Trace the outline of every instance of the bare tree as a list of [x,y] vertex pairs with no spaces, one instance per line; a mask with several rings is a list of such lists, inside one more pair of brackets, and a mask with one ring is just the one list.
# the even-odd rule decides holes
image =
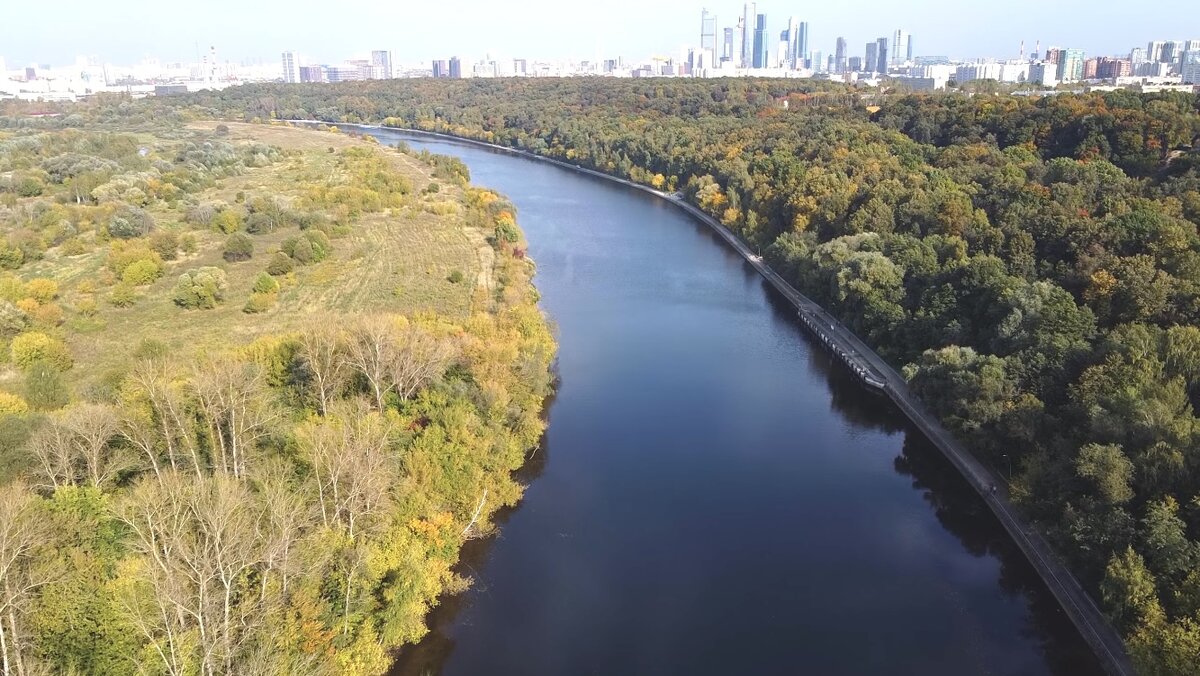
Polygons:
[[326,317],[317,321],[314,328],[301,334],[299,354],[308,378],[311,394],[317,402],[318,410],[321,415],[326,415],[330,406],[342,391],[349,377],[351,369],[347,360],[346,349],[347,336],[332,318]]
[[388,371],[392,385],[401,399],[408,400],[421,389],[432,383],[442,376],[456,355],[455,347],[448,339],[436,337],[427,331],[418,327],[410,327],[404,331],[388,362]]
[[[162,359],[146,359],[135,364],[128,377],[128,384],[148,405],[153,424],[158,428],[160,449],[172,469],[180,469],[189,464],[196,476],[200,477],[206,464],[202,461],[193,426],[193,405],[188,396],[184,381],[170,362]],[[141,444],[134,444],[141,449]]]
[[25,676],[27,669],[23,654],[25,650],[20,629],[21,611],[35,590],[51,580],[49,573],[36,565],[36,550],[50,536],[46,524],[36,512],[37,497],[22,484],[16,483],[0,488],[0,651],[5,675]]
[[[118,508],[118,515],[133,534],[132,548],[144,557],[139,584],[128,589],[122,598],[129,617],[153,645],[169,674],[188,673],[198,664],[202,674],[233,673],[236,659],[250,640],[261,617],[260,596],[249,589],[250,571],[259,569],[263,560],[263,542],[259,537],[265,512],[244,482],[225,475],[197,478],[165,471],[160,482],[141,481]],[[195,653],[189,651],[188,637],[196,637]]]
[[396,322],[391,317],[376,315],[368,315],[360,318],[349,330],[345,359],[347,363],[365,378],[372,391],[376,409],[382,411],[384,408],[386,395],[392,388],[390,363],[395,346],[395,335],[398,329]]
[[264,374],[256,364],[227,357],[216,357],[198,368],[192,382],[199,406],[208,427],[210,439],[219,454],[214,460],[219,469],[235,477],[244,477],[249,457],[258,441],[270,433],[272,425],[281,415],[270,399]]
[[53,415],[31,438],[26,446],[39,465],[37,473],[49,488],[71,485],[89,484],[101,488],[107,487],[121,472],[130,466],[124,452],[113,444],[120,430],[120,421],[115,410],[111,406],[102,404],[77,404]]
[[353,538],[372,516],[384,510],[389,502],[390,491],[398,479],[398,470],[390,449],[391,426],[380,413],[364,410],[363,404],[349,404],[339,409],[335,408],[325,421],[305,424],[296,434],[301,448],[312,468],[312,477],[316,485],[322,520],[325,526],[342,525]]

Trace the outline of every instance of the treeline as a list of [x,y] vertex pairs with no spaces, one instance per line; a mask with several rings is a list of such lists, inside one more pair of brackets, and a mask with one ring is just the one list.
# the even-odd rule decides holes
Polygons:
[[445,132],[518,147],[669,189],[677,189],[765,254],[778,270],[848,323],[910,377],[913,388],[979,456],[1010,478],[1013,497],[1050,537],[1126,636],[1139,667],[1147,673],[1190,673],[1200,657],[1200,439],[1195,407],[1200,401],[1200,180],[1196,139],[1200,132],[1200,102],[1192,95],[1111,93],[1028,98],[1009,96],[891,96],[784,81],[573,80],[375,82],[325,86],[252,86],[149,104],[181,114],[218,114],[240,119],[277,117],[369,122]]

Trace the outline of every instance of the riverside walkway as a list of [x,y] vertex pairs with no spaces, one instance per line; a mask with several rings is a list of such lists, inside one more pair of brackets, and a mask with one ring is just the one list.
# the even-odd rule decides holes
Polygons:
[[[798,291],[768,266],[734,234],[719,222],[676,194],[671,194],[574,164],[534,154],[523,150],[436,132],[375,126],[383,129],[483,147],[557,165],[563,168],[625,185],[668,201],[709,226],[743,257],[755,270],[795,306],[809,328],[820,335],[822,341],[867,384],[884,392],[914,425],[938,448],[982,498],[1037,572],[1082,636],[1093,650],[1105,671],[1114,676],[1128,676],[1136,674],[1120,637],[1072,574],[1054,554],[1047,541],[1033,528],[1023,523],[1010,502],[1006,485],[957,441],[908,389],[905,379],[875,352],[822,307]],[[293,120],[303,125],[314,121]]]

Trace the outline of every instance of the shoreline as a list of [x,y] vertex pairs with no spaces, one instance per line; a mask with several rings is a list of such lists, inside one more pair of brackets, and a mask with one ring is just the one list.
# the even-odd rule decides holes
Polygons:
[[[873,370],[884,382],[879,389],[889,397],[904,415],[951,463],[980,496],[1041,578],[1092,650],[1107,673],[1122,676],[1135,673],[1121,638],[1074,576],[1057,557],[1047,541],[1034,529],[1023,522],[1009,500],[1006,485],[957,441],[908,389],[904,378],[868,346],[822,307],[797,290],[764,262],[735,234],[714,218],[675,194],[668,193],[622,178],[524,150],[444,133],[378,125],[350,125],[355,128],[385,130],[474,146],[549,163],[635,189],[671,203],[711,228],[804,316],[812,317],[823,324],[819,330],[804,322],[828,349],[863,380],[852,361]],[[313,120],[285,120],[289,124],[330,124]],[[824,323],[831,327],[827,334],[824,330]]]

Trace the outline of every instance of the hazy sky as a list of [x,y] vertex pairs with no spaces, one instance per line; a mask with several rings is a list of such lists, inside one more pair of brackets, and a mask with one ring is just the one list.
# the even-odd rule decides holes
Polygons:
[[[392,49],[398,63],[459,55],[467,59],[490,54],[507,57],[545,58],[676,55],[682,46],[698,43],[700,7],[716,12],[721,28],[733,24],[743,4],[676,0],[612,0],[580,2],[565,0],[399,0],[369,3],[262,0],[61,0],[54,2],[3,0],[0,12],[0,55],[11,68],[32,63],[65,64],[79,55],[95,55],[108,62],[129,63],[150,55],[166,60],[194,60],[197,47],[216,46],[219,59],[276,61],[282,49],[296,49],[313,62],[336,62],[374,48]],[[1151,39],[1200,39],[1195,0],[1155,0],[1144,5],[1110,0],[871,0],[831,1],[769,0],[757,4],[776,40],[790,14],[810,22],[810,49],[832,52],[836,36],[847,37],[851,55],[862,54],[865,42],[903,27],[913,33],[915,55],[1015,57],[1022,38],[1029,52],[1039,38],[1043,44],[1084,48],[1089,55],[1122,53]]]

